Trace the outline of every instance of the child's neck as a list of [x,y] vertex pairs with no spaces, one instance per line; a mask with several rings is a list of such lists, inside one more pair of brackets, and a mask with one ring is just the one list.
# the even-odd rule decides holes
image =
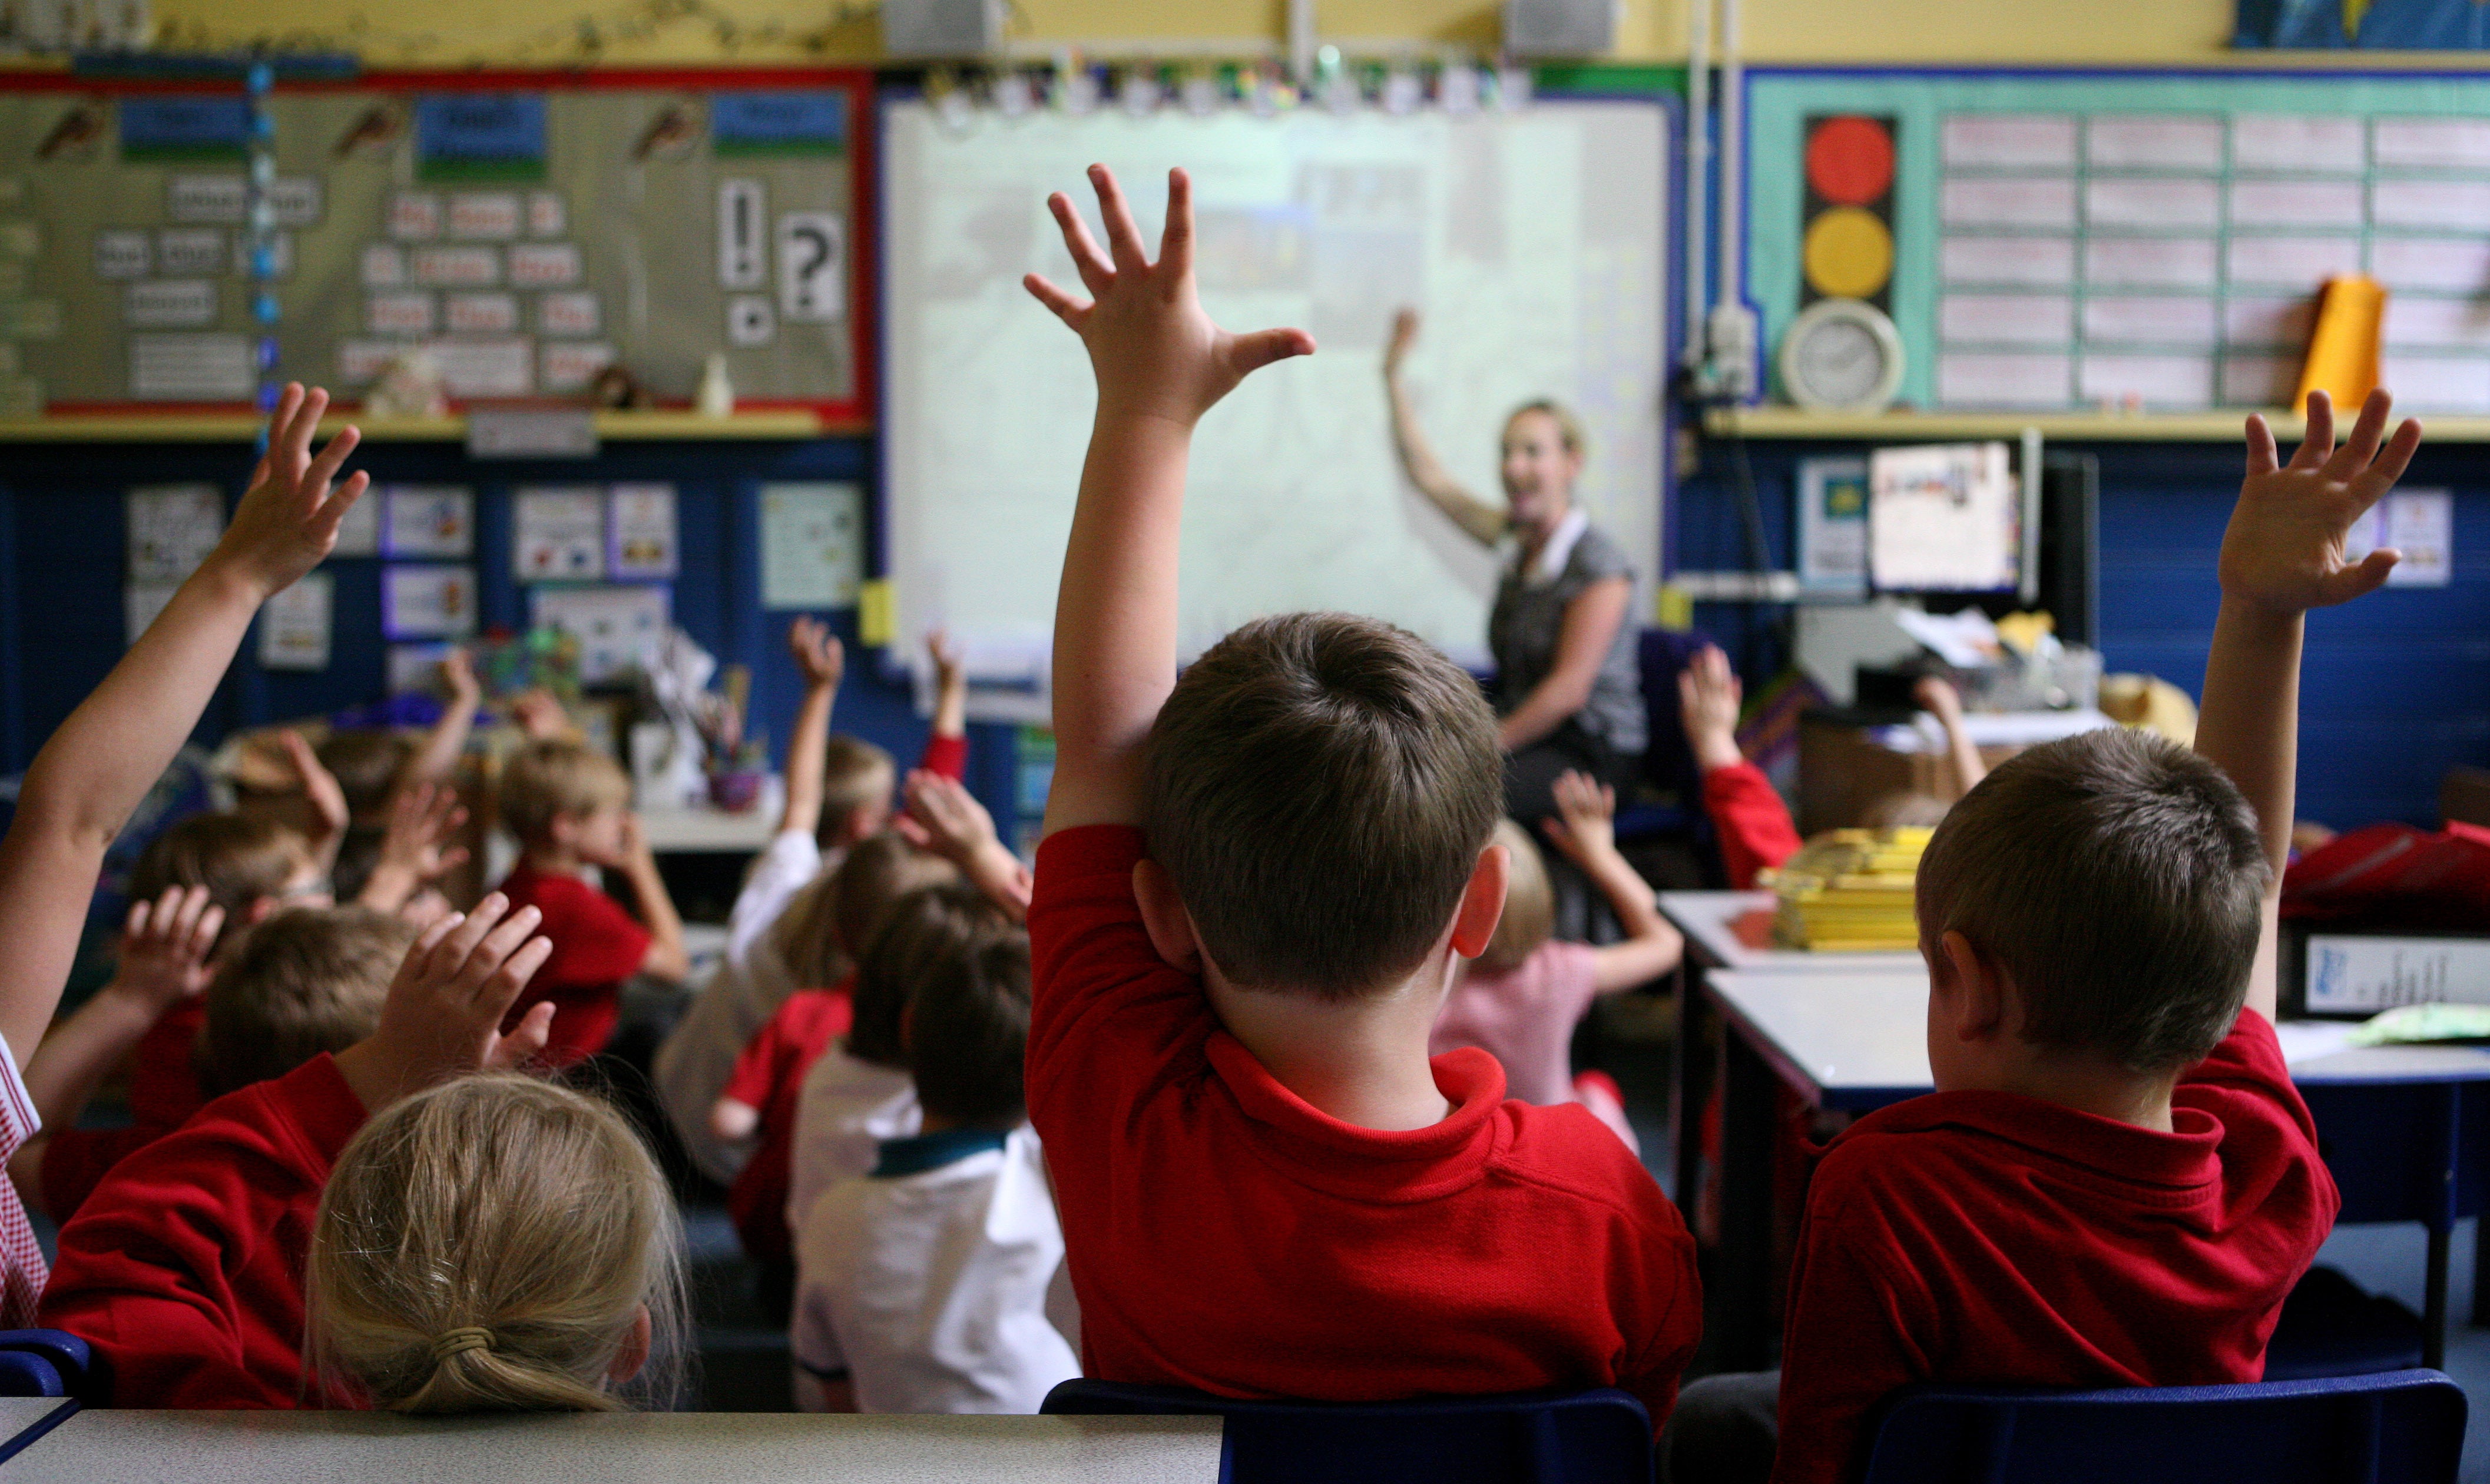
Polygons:
[[1277,1081],[1316,1109],[1351,1125],[1389,1132],[1421,1128],[1444,1120],[1451,1108],[1433,1079],[1429,1052],[1430,1036],[1450,982],[1451,955],[1438,948],[1410,978],[1392,990],[1345,1001],[1331,1001],[1305,994],[1235,988],[1214,970],[1204,976],[1204,987],[1223,1025]]
[[2159,1132],[2172,1132],[2171,1098],[2177,1078],[2175,1073],[2146,1076],[2098,1059],[2030,1052],[2020,1047],[1975,1069],[1940,1091],[1991,1091],[2016,1093]]
[[560,875],[584,876],[590,863],[573,848],[556,844],[530,845],[522,852],[522,859],[527,868],[540,875]]

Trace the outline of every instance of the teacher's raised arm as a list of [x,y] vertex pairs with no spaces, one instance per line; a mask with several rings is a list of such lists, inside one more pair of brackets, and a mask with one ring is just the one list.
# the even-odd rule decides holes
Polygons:
[[1443,468],[1425,437],[1403,381],[1402,366],[1419,333],[1418,315],[1405,307],[1397,314],[1384,364],[1396,447],[1407,477],[1446,517],[1484,545],[1510,544],[1490,620],[1489,643],[1498,670],[1494,690],[1502,743],[1508,754],[1508,809],[1526,821],[1553,815],[1552,784],[1561,772],[1578,769],[1609,783],[1630,783],[1647,741],[1629,610],[1635,575],[1625,555],[1574,502],[1574,487],[1584,464],[1584,440],[1577,421],[1553,400],[1529,401],[1511,414],[1502,431],[1499,472],[1505,502],[1501,509],[1468,491]]

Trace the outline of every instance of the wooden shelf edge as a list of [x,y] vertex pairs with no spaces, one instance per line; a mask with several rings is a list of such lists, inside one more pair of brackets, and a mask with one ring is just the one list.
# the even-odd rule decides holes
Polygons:
[[[2017,439],[2025,428],[2037,428],[2047,443],[2150,442],[2232,444],[2242,441],[2247,409],[2193,414],[2158,414],[1900,412],[1878,414],[1821,413],[1784,406],[1710,409],[1703,420],[1709,433],[1773,440],[1856,442]],[[2490,417],[2425,416],[2420,417],[2430,442],[2466,444],[2490,443]],[[2280,409],[2262,409],[2277,439],[2287,444],[2302,435],[2302,418]]]
[[[608,442],[692,441],[795,441],[870,433],[872,423],[862,419],[825,419],[807,409],[740,412],[723,420],[677,410],[597,412],[594,416],[599,439]],[[0,419],[0,443],[169,442],[247,442],[257,437],[264,420],[238,413],[72,415],[32,419]],[[323,436],[352,422],[367,442],[463,442],[468,434],[466,418],[373,419],[333,415],[323,421]]]

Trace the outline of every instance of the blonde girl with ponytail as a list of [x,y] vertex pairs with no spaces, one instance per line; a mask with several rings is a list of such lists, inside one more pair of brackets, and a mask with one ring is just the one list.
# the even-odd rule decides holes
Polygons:
[[507,1072],[465,1076],[406,1098],[374,1117],[342,1150],[320,1203],[308,1265],[308,1338],[313,1373],[378,1409],[414,1414],[492,1411],[613,1411],[669,1406],[680,1386],[683,1312],[680,1224],[665,1180],[630,1124],[607,1104],[545,1081]]

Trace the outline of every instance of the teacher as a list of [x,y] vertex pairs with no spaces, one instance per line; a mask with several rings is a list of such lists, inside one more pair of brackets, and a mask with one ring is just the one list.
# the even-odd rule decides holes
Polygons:
[[1489,645],[1497,668],[1494,697],[1507,765],[1507,812],[1527,822],[1554,815],[1552,784],[1565,771],[1580,770],[1612,786],[1629,784],[1648,740],[1633,633],[1625,622],[1635,576],[1624,552],[1575,505],[1573,495],[1586,451],[1579,424],[1563,407],[1546,398],[1525,403],[1509,415],[1502,433],[1500,472],[1505,500],[1501,509],[1472,494],[1446,472],[1426,438],[1399,373],[1420,329],[1417,312],[1404,307],[1397,315],[1383,364],[1396,448],[1407,479],[1461,530],[1483,545],[1509,552],[1489,622]]

